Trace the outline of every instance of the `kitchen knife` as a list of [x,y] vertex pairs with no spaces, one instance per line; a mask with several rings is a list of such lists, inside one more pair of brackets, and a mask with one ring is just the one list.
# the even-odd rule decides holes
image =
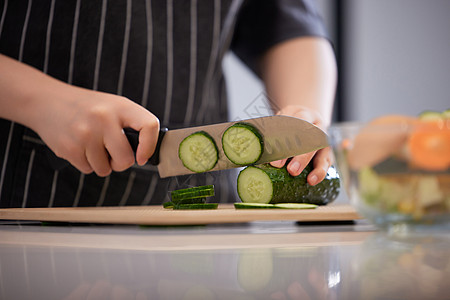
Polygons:
[[[225,155],[222,148],[222,136],[226,129],[232,125],[239,122],[244,122],[252,125],[258,129],[263,136],[264,144],[264,150],[262,155],[256,163],[259,164],[266,163],[314,151],[328,146],[327,135],[318,127],[304,120],[298,118],[286,116],[277,115],[230,122],[172,130],[164,128],[160,130],[157,146],[155,152],[149,161],[150,164],[157,165],[158,171],[161,178],[172,176],[191,174],[195,173],[186,168],[179,159],[178,152],[179,145],[183,139],[195,132],[201,131],[205,131],[213,138],[217,145],[219,153],[219,159],[215,167],[209,171],[221,170],[242,167],[231,162]],[[136,151],[138,143],[138,132],[133,130],[125,129],[125,133],[134,151]]]

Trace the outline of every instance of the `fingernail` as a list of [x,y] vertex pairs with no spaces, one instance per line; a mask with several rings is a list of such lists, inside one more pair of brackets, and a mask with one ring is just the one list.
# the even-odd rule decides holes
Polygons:
[[300,164],[299,162],[295,161],[291,164],[290,165],[289,169],[293,174],[297,175],[299,174]]
[[312,175],[309,181],[310,181],[310,185],[315,185],[317,183],[318,179],[319,178],[315,175]]
[[271,165],[275,167],[279,167],[278,168],[282,166],[282,160],[279,160],[271,162]]

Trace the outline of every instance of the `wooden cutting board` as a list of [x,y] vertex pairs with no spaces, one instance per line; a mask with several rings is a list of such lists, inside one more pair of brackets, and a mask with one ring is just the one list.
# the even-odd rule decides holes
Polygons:
[[70,208],[66,207],[42,208],[14,208],[0,209],[0,219],[7,220],[19,220],[85,223],[129,224],[150,225],[195,225],[221,223],[239,223],[257,221],[303,221],[307,222],[316,221],[344,221],[362,219],[350,205],[338,205],[322,206],[315,209],[297,210],[299,209],[246,209],[236,210],[232,204],[221,204],[217,210],[177,210],[165,209],[161,206],[94,207],[82,207]]

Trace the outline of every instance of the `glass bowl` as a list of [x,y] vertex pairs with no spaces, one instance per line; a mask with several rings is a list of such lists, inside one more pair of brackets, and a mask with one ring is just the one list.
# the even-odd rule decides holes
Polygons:
[[338,123],[331,126],[328,131],[330,143],[333,149],[340,176],[351,203],[361,215],[379,227],[394,230],[408,231],[420,228],[448,228],[450,220],[450,118],[436,121],[425,121],[410,117],[398,116],[386,116],[368,123],[356,122]]

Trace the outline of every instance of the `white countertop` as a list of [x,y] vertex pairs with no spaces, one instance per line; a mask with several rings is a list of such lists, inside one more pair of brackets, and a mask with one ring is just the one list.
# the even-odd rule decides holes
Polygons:
[[450,233],[415,235],[404,237],[391,237],[363,221],[352,223],[301,224],[287,221],[271,223],[267,221],[224,225],[155,227],[104,225],[83,225],[43,226],[37,223],[24,223],[20,225],[9,222],[0,225],[0,299],[229,299],[446,299],[450,299]]

